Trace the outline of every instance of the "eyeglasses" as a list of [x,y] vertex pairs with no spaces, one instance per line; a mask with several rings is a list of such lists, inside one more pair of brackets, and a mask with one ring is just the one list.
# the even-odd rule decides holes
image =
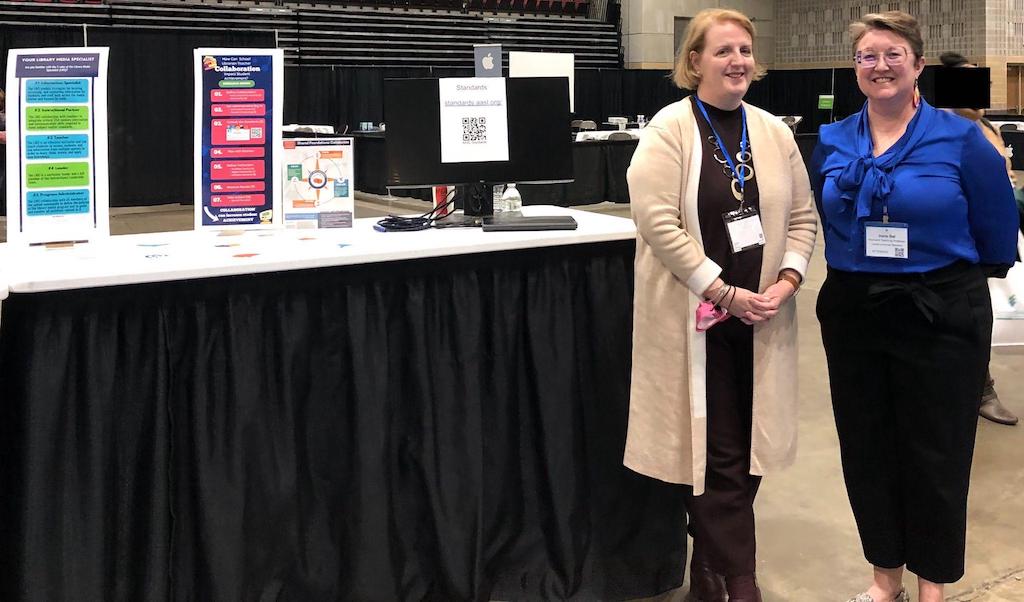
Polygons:
[[855,62],[860,68],[867,69],[872,69],[876,67],[880,58],[884,58],[886,65],[891,67],[901,65],[906,61],[908,54],[907,50],[902,47],[893,47],[881,54],[874,50],[858,51],[854,58]]

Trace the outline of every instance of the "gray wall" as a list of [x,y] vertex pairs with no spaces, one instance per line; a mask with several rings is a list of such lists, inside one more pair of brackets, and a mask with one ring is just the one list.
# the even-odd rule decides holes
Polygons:
[[770,64],[775,53],[774,44],[774,0],[622,0],[623,43],[626,67],[637,69],[670,69],[673,63],[676,37],[676,17],[691,17],[701,10],[715,7],[734,8],[743,12],[754,20],[758,35],[755,40],[755,56],[759,62]]

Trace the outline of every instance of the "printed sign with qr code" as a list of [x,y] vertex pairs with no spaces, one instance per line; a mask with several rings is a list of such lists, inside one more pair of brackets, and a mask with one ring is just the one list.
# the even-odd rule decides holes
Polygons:
[[463,135],[463,143],[487,143],[487,117],[462,117]]

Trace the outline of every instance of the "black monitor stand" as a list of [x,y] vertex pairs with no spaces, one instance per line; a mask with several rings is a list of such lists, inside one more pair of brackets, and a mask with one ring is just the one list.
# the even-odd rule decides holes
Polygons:
[[480,182],[466,186],[462,202],[464,214],[468,216],[481,217],[493,215],[493,190],[496,183]]

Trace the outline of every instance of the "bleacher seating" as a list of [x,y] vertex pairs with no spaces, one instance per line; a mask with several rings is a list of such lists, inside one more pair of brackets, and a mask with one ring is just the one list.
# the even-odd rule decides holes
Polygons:
[[[590,0],[458,0],[459,11],[450,10],[452,0],[351,0],[341,7],[340,2],[303,2],[284,0],[220,3],[210,0],[75,0],[73,6],[66,0],[23,0],[0,2],[0,25],[19,24],[67,26],[87,25],[209,31],[213,29],[274,31],[289,65],[330,66],[470,68],[475,44],[500,43],[504,51],[573,52],[577,68],[622,68],[618,30],[603,21],[579,16]],[[527,3],[534,3],[536,15],[486,14],[482,11],[527,11]],[[429,8],[412,8],[432,3]]]
[[[271,6],[285,6],[292,4],[331,6],[343,7],[348,6],[359,6],[397,8],[424,8],[460,12],[477,11],[549,14],[561,14],[573,16],[588,16],[590,0],[322,0],[318,2],[308,2],[304,0],[253,0],[245,4]],[[13,3],[48,4],[78,4],[101,5],[132,4],[133,0],[4,0]],[[199,0],[176,0],[181,3],[217,3]],[[172,4],[175,0],[165,0]],[[244,0],[234,2],[242,4]]]

